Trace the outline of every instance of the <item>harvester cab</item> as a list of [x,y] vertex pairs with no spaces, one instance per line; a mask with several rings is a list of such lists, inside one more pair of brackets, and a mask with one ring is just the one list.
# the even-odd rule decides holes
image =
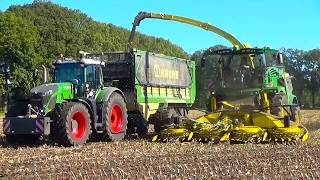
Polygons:
[[[285,70],[282,54],[275,50],[267,48],[249,48],[237,49],[223,49],[212,51],[205,56],[217,56],[217,63],[215,63],[217,86],[212,92],[211,102],[209,105],[211,110],[214,111],[223,107],[223,103],[220,103],[226,101],[239,107],[247,108],[249,107],[257,109],[283,117],[285,110],[281,112],[281,105],[290,105],[297,106],[297,98],[293,93],[291,77]],[[262,99],[265,95],[267,99]],[[216,105],[212,103],[218,103]]]

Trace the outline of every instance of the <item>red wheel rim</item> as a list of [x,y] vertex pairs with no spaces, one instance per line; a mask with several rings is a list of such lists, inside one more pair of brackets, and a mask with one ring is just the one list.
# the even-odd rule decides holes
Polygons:
[[123,115],[121,107],[117,104],[112,107],[110,115],[111,129],[113,133],[118,133],[122,131],[123,125]]
[[82,139],[85,134],[87,129],[86,128],[86,118],[85,113],[81,112],[82,111],[77,111],[72,115],[71,124],[71,130],[73,137],[77,140]]

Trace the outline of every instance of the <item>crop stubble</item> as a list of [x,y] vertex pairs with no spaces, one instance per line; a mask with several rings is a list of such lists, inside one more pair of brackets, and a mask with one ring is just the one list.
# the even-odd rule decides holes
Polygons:
[[[35,147],[12,147],[7,145],[2,134],[0,141],[0,176],[4,177],[27,178],[81,178],[104,177],[110,179],[138,179],[142,178],[151,179],[175,179],[179,178],[206,179],[211,178],[215,179],[246,178],[274,179],[289,178],[293,177],[298,178],[320,178],[320,136],[319,132],[320,124],[319,118],[320,112],[316,110],[310,110],[306,111],[302,111],[303,120],[308,129],[312,130],[310,139],[308,142],[296,145],[270,144],[253,144],[231,145],[227,143],[221,144],[179,143],[150,143],[143,140],[128,140],[120,142],[109,143],[103,142],[96,142],[81,146],[68,148],[52,146],[46,144]],[[196,116],[201,114],[198,111],[192,111],[189,116]]]

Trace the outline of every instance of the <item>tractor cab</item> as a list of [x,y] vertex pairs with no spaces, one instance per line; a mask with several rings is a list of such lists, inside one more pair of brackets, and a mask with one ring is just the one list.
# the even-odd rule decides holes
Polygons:
[[73,84],[76,97],[87,97],[89,98],[94,96],[99,88],[103,87],[103,79],[102,70],[101,66],[105,66],[105,63],[101,61],[93,59],[87,59],[83,58],[80,60],[58,60],[53,63],[54,67],[54,83],[70,82]]

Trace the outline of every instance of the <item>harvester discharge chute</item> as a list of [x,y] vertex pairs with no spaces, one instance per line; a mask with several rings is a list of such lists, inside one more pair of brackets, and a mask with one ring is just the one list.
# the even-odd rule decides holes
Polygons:
[[[185,141],[197,140],[206,142],[211,141],[255,142],[287,142],[299,140],[304,141],[308,139],[308,130],[300,123],[300,111],[297,97],[293,94],[293,90],[290,75],[285,71],[282,54],[274,50],[267,48],[250,48],[249,45],[240,43],[240,41],[230,34],[215,26],[196,20],[184,17],[165,14],[161,14],[144,12],[140,12],[135,18],[129,40],[129,48],[131,47],[137,26],[139,26],[141,21],[147,18],[175,21],[196,26],[219,35],[227,40],[233,45],[232,49],[209,50],[205,52],[203,59],[210,59],[211,56],[219,56],[215,63],[216,77],[214,80],[216,85],[209,98],[208,103],[209,110],[207,114],[196,119],[184,118],[184,123],[181,125],[173,125],[161,131],[153,137],[152,141],[174,141],[178,140]],[[204,65],[205,61],[200,63]]]

